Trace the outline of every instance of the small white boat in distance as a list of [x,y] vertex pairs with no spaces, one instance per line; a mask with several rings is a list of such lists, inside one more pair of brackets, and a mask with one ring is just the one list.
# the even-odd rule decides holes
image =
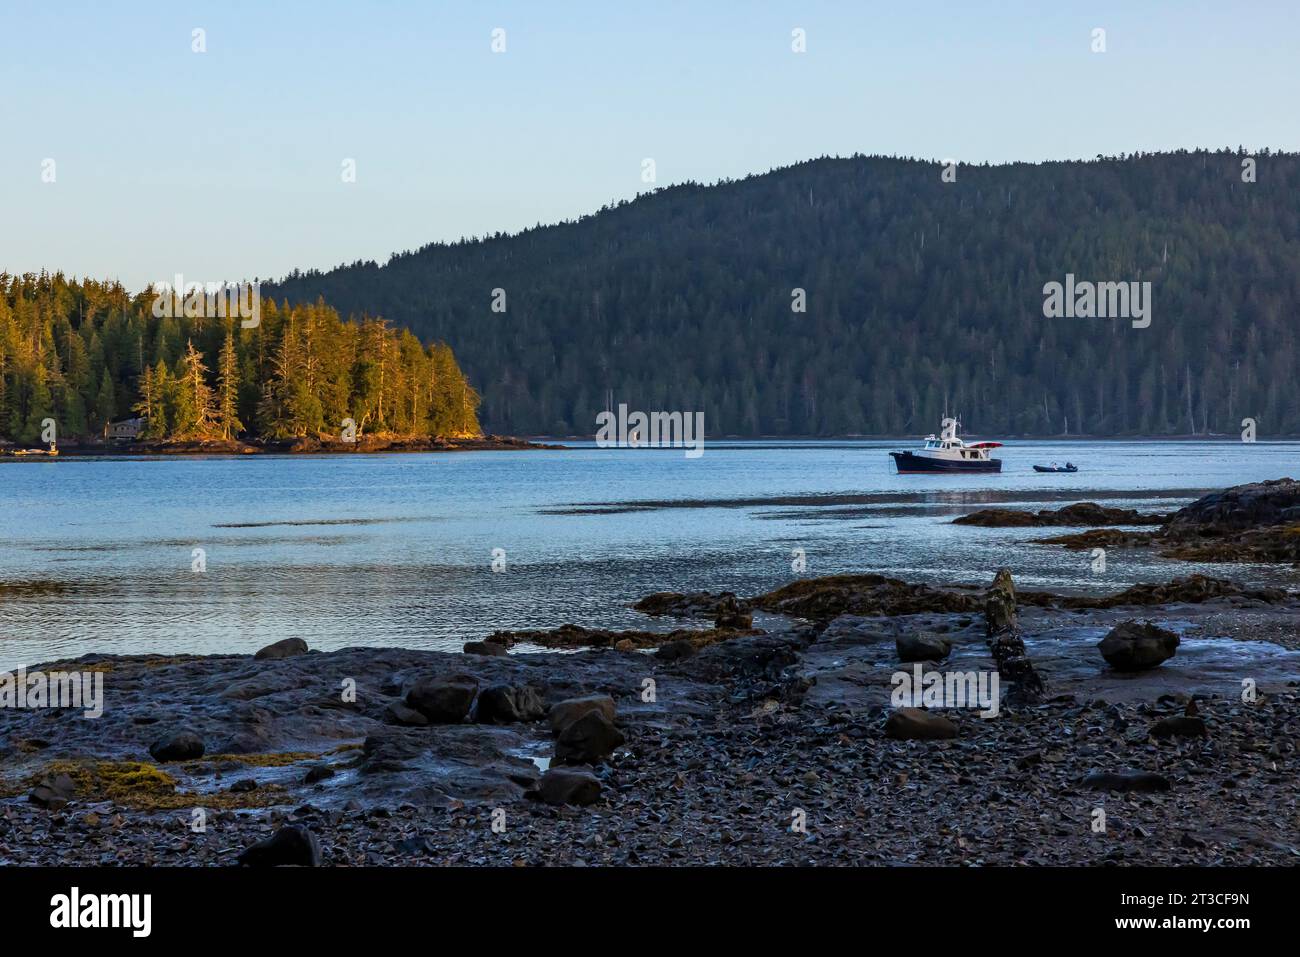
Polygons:
[[995,473],[1001,471],[1001,459],[991,458],[991,450],[1002,446],[1000,442],[982,442],[967,444],[957,436],[958,420],[951,418],[944,418],[941,433],[937,438],[933,433],[926,437],[924,447],[915,451],[897,451],[889,453],[894,460],[899,474],[956,473]]

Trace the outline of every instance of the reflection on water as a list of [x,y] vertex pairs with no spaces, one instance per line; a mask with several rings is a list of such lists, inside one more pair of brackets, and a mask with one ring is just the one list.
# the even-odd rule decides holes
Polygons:
[[[610,627],[647,626],[627,605],[650,591],[708,589],[753,594],[792,580],[791,550],[804,549],[808,575],[874,571],[920,581],[984,583],[1005,563],[1025,586],[1107,591],[1199,570],[1246,580],[1295,585],[1295,569],[1177,564],[1139,550],[1113,550],[1101,577],[1091,574],[1088,554],[1022,543],[1069,529],[981,529],[950,525],[952,517],[988,503],[1039,508],[1090,498],[1141,510],[1170,511],[1206,489],[1296,473],[1300,447],[1294,443],[1019,443],[1002,450],[1006,472],[979,476],[899,476],[892,473],[886,442],[709,444],[699,460],[654,450],[579,448],[567,451],[284,457],[97,459],[0,463],[0,513],[6,518],[0,556],[0,603],[5,637],[0,668],[92,652],[246,652],[293,634],[320,648],[388,644],[453,649],[500,628],[549,627],[567,622]],[[1068,458],[1081,466],[1077,474],[1033,474],[1030,464]],[[191,572],[194,548],[205,550],[206,572]],[[505,571],[492,571],[493,549],[505,549]]]

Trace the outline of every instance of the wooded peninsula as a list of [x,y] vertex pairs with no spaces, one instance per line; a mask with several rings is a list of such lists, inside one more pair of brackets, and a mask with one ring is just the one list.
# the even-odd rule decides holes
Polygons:
[[22,445],[45,441],[46,420],[54,420],[59,441],[103,438],[113,423],[131,419],[131,438],[158,443],[190,443],[229,440],[326,439],[342,435],[400,440],[480,437],[477,409],[480,401],[445,342],[422,343],[416,336],[377,317],[344,318],[322,301],[291,306],[264,301],[257,326],[245,329],[237,318],[178,315],[155,317],[153,290],[133,295],[118,283],[68,279],[60,273],[16,276],[0,272],[0,441]]

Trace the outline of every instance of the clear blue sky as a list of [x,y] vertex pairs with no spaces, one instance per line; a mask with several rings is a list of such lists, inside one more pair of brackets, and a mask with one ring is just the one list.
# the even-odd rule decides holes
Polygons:
[[[701,0],[697,2],[321,2],[0,2],[0,270],[50,270],[121,280],[133,289],[180,272],[193,281],[280,276],[293,267],[324,267],[454,238],[573,217],[643,190],[641,160],[655,159],[659,184],[745,175],[824,154],[881,153],[978,161],[1038,160],[1186,147],[1300,148],[1300,3],[1290,0],[1068,2]],[[791,29],[807,30],[807,53],[791,53]],[[1091,30],[1106,29],[1107,53],[1091,53]],[[206,30],[207,53],[191,53],[191,30]],[[492,54],[490,33],[505,28],[507,52]],[[343,159],[356,159],[357,182],[341,182]],[[46,158],[56,160],[54,184],[40,181]]]

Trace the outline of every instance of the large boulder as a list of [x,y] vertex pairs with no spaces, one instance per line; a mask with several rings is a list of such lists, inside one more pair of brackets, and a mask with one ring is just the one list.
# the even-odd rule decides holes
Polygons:
[[939,635],[928,633],[913,633],[911,634],[901,634],[896,637],[896,647],[900,661],[906,663],[929,661],[939,661],[947,657],[951,648],[951,641]]
[[149,747],[149,752],[154,759],[161,762],[196,760],[205,754],[205,744],[201,737],[192,731],[181,731],[161,738]]
[[885,732],[887,737],[900,740],[934,740],[951,739],[957,737],[957,729],[954,723],[944,716],[920,709],[907,707],[893,710],[886,719]]
[[275,660],[305,654],[309,651],[307,643],[302,638],[290,637],[273,643],[262,648],[254,654],[254,658],[260,660]]
[[616,747],[624,743],[625,737],[601,711],[593,709],[566,726],[557,739],[556,744],[555,759],[560,764],[595,764],[605,761]]
[[272,836],[249,847],[240,854],[237,860],[237,865],[266,867],[277,866],[319,866],[321,862],[321,850],[316,836],[306,828],[294,825],[287,825],[279,828]]
[[539,720],[546,715],[546,707],[537,690],[531,686],[517,687],[506,685],[494,685],[483,690],[479,696],[476,711],[477,722],[501,724]]
[[1130,620],[1117,625],[1096,645],[1108,664],[1117,671],[1134,672],[1154,668],[1174,655],[1180,642],[1178,635],[1149,621],[1141,622]]
[[457,723],[464,720],[469,713],[478,690],[478,682],[475,677],[464,675],[421,677],[407,693],[406,703],[434,723]]
[[611,724],[615,717],[615,703],[612,697],[602,694],[593,694],[563,700],[551,706],[549,713],[549,720],[552,731],[557,734],[563,731],[567,726],[591,711],[599,711]]
[[553,767],[544,772],[538,783],[537,793],[544,802],[551,805],[571,805],[582,806],[589,805],[598,800],[601,792],[601,784],[598,778],[589,770],[575,768]]

